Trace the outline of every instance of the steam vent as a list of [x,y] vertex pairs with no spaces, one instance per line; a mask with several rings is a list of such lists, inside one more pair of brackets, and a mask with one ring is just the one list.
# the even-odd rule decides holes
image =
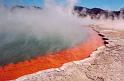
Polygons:
[[[1,54],[0,61],[0,81],[3,81],[12,80],[24,75],[29,74],[43,70],[59,67],[63,65],[65,63],[72,61],[81,60],[86,58],[89,57],[92,52],[96,50],[99,46],[103,45],[103,41],[102,41],[101,37],[98,36],[98,34],[90,29],[82,28],[83,32],[81,32],[83,37],[83,39],[80,39],[78,42],[76,41],[78,37],[77,36],[81,33],[74,33],[76,34],[72,36],[74,42],[72,43],[69,39],[71,38],[68,38],[64,39],[63,37],[55,35],[54,36],[50,35],[47,36],[40,39],[41,38],[37,39],[36,38],[32,36],[25,37],[27,36],[17,36],[15,41],[14,39],[14,41],[10,39],[12,41],[7,43],[3,42],[4,39],[4,41],[6,40],[7,42],[8,35],[4,34],[0,36],[3,40],[0,40],[1,41],[0,46],[0,56]],[[84,32],[84,30],[86,31],[88,32]],[[5,35],[4,37],[2,36]]]

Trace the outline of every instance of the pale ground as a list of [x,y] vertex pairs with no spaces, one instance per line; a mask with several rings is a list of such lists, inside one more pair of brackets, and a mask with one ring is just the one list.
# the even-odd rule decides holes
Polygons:
[[102,28],[97,26],[93,26],[92,24],[92,28],[96,31],[97,31],[101,34],[105,36],[104,38],[110,39],[106,41],[110,44],[106,44],[106,46],[103,46],[97,49],[97,51],[93,52],[90,58],[88,58],[84,60],[73,62],[68,63],[63,65],[62,67],[54,69],[45,70],[41,72],[39,72],[32,74],[20,77],[14,81],[124,81],[124,47],[124,33],[123,31],[119,31],[110,29]]

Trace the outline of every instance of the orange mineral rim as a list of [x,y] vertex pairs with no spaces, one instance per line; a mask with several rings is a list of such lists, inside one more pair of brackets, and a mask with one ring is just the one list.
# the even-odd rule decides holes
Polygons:
[[46,54],[45,56],[38,57],[30,60],[28,61],[20,62],[16,64],[10,64],[0,68],[0,81],[3,81],[12,80],[24,75],[30,74],[36,72],[41,71],[46,69],[55,68],[62,66],[62,64],[72,61],[81,60],[90,56],[90,54],[94,51],[99,47],[103,45],[103,43],[102,38],[98,36],[96,32],[93,31],[94,32],[90,33],[90,36],[89,37],[85,42],[81,43],[76,46],[72,48],[71,48],[61,51],[53,53]]

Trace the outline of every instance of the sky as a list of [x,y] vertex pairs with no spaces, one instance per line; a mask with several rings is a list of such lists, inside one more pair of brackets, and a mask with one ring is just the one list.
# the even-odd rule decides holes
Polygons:
[[95,7],[100,8],[112,10],[119,10],[119,9],[124,7],[124,0],[79,0],[78,2],[78,6],[79,5],[91,8]]
[[15,5],[19,5],[32,6],[42,6],[44,2],[44,0],[1,0],[1,4],[8,5],[6,6]]
[[[106,9],[113,10],[118,10],[123,7],[124,7],[124,0],[78,0],[78,3],[75,5],[78,5],[90,8],[94,8],[94,7]],[[7,5],[19,4],[20,5],[25,5],[30,6],[28,5],[42,6],[44,4],[44,0],[1,0],[1,3]],[[63,5],[64,4],[66,3],[64,1],[66,0],[55,0],[60,3],[60,1]]]

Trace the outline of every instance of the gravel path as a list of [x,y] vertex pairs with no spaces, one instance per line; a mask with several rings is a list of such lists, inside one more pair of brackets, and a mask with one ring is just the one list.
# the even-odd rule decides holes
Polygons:
[[92,53],[91,57],[84,60],[67,63],[62,66],[62,67],[54,69],[45,70],[41,72],[39,72],[32,74],[21,77],[15,80],[16,81],[124,81],[124,69],[123,71],[124,65],[124,31],[115,30],[103,28],[96,26],[92,25],[91,27],[96,31],[99,32],[99,35],[102,36],[105,41],[105,43],[106,45],[99,48],[95,51]]

